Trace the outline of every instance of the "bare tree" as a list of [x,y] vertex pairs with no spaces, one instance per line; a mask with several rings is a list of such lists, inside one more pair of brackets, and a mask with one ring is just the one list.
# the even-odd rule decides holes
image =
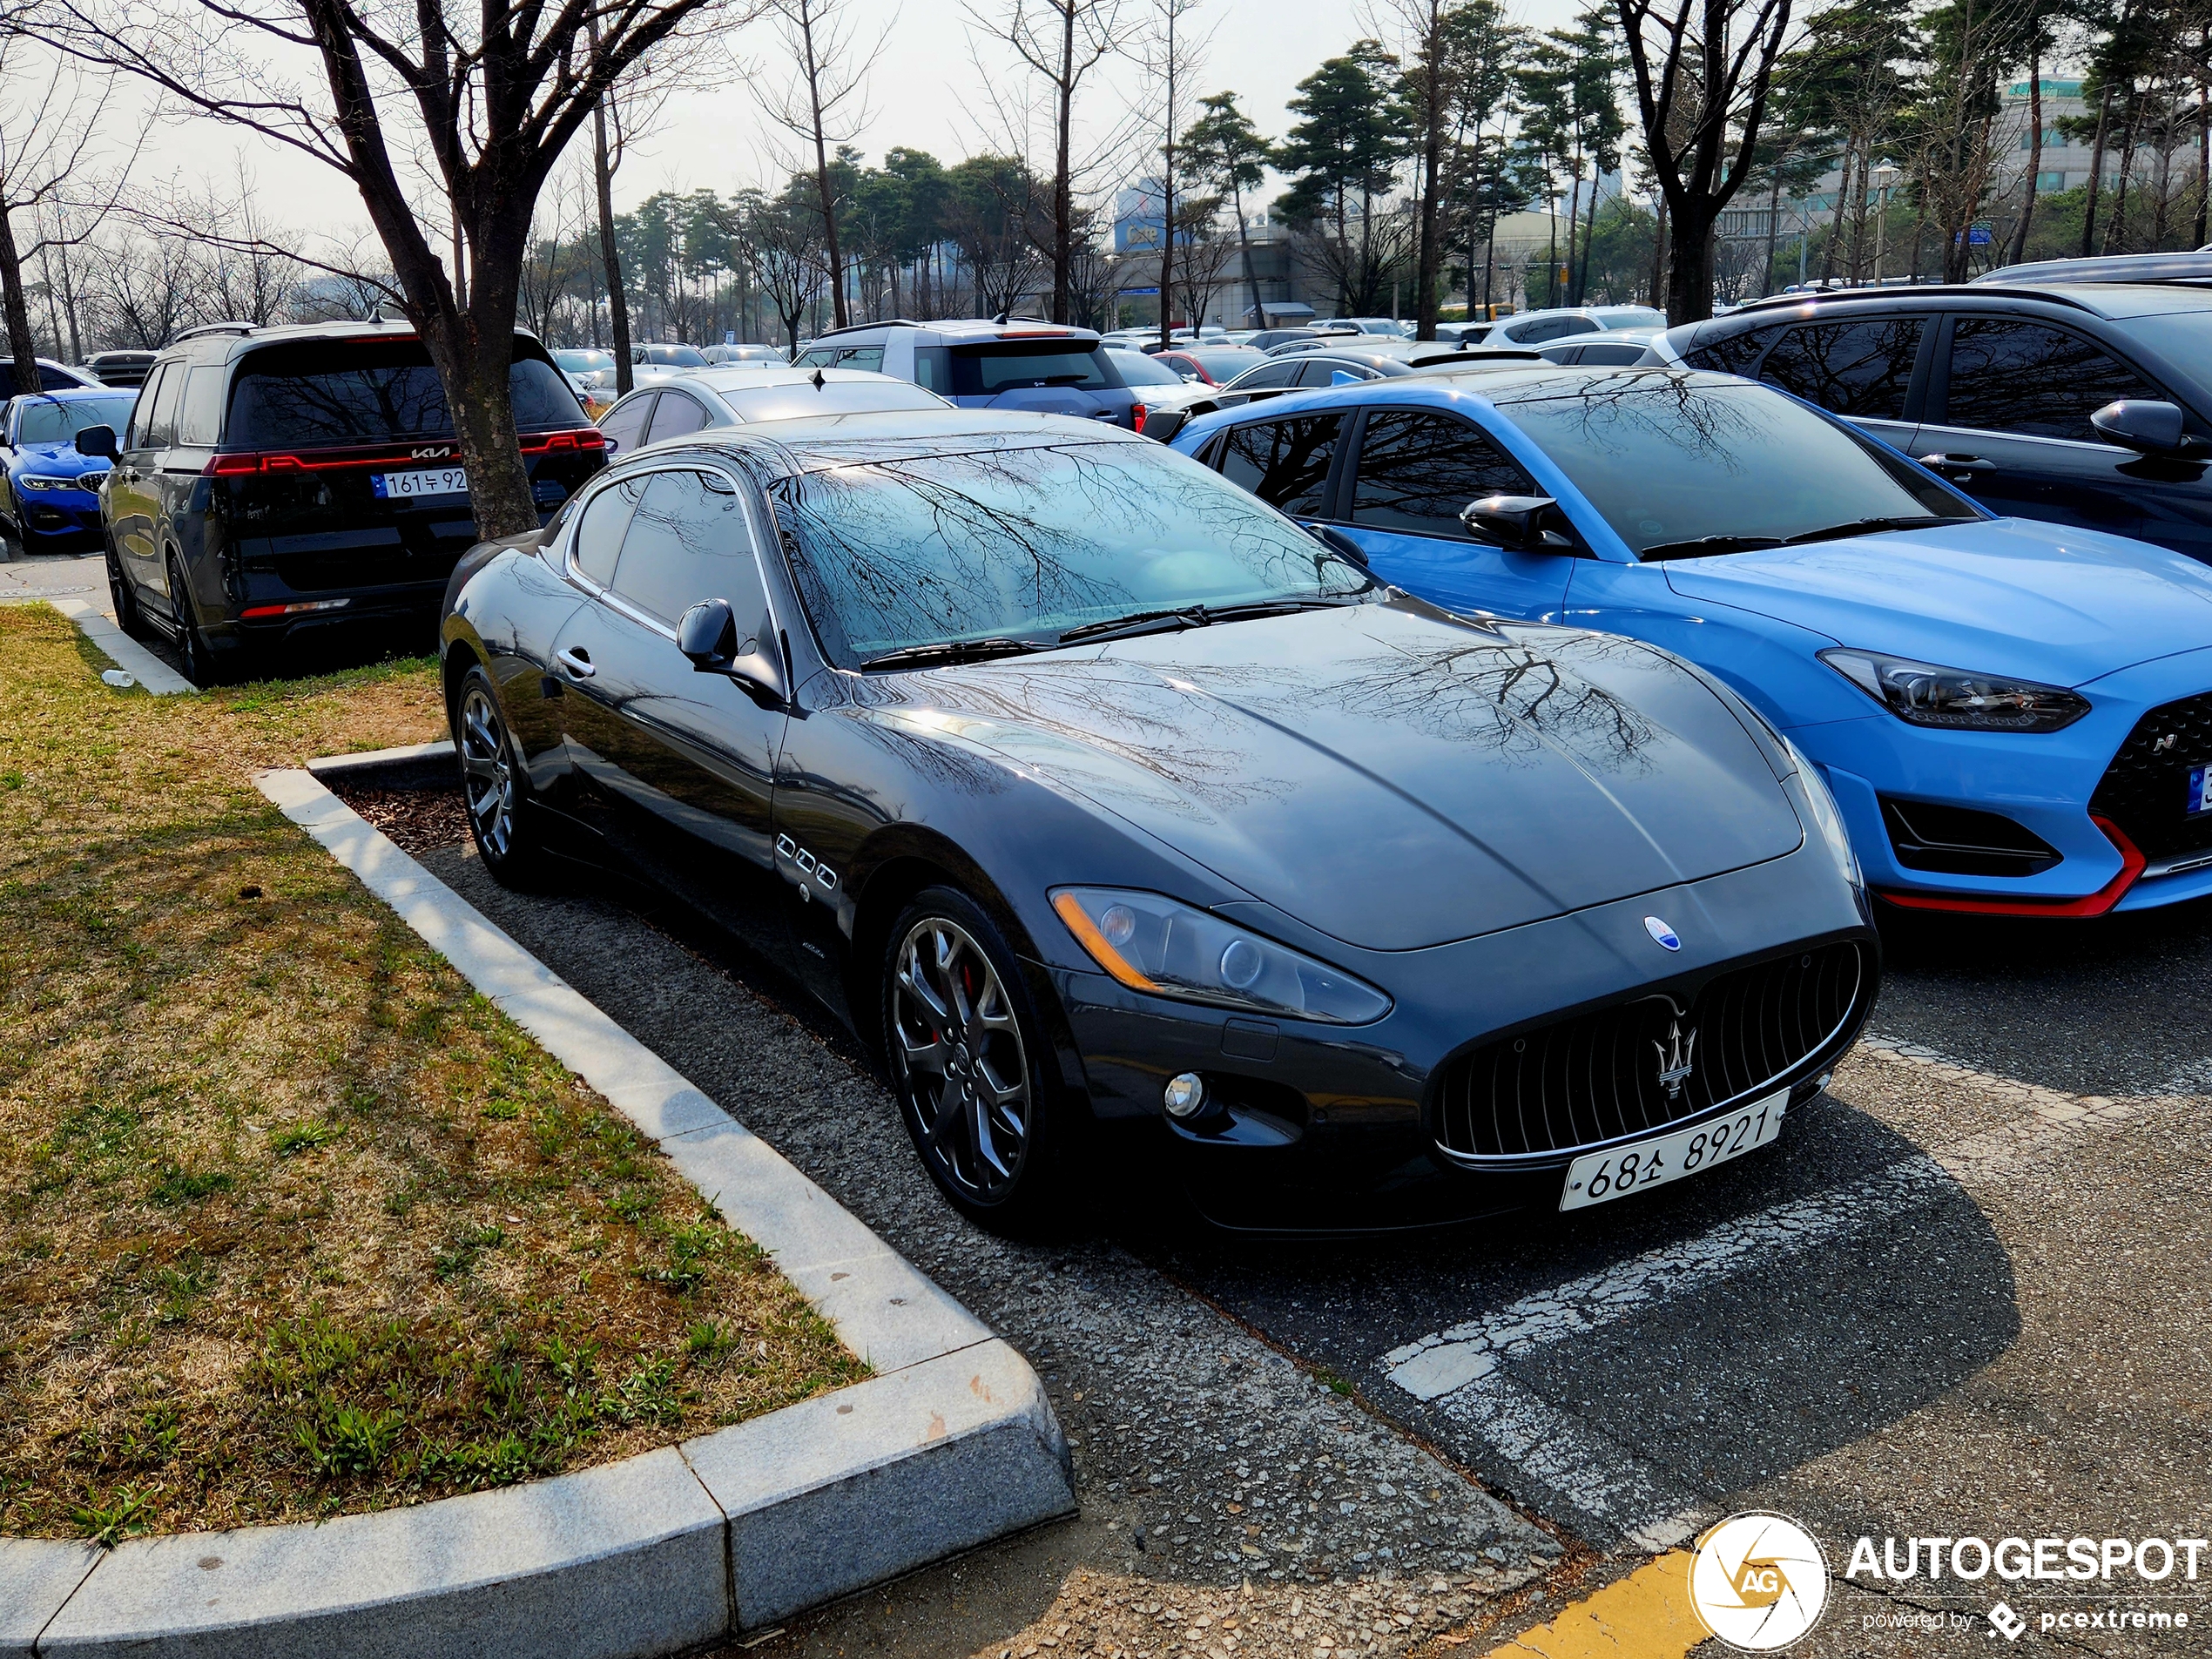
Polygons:
[[789,192],[779,198],[768,198],[757,190],[742,192],[725,219],[732,235],[738,240],[759,291],[782,322],[788,347],[795,354],[800,320],[818,298],[826,273],[826,252],[813,209]]
[[1187,21],[1201,0],[1153,0],[1153,27],[1139,49],[1140,61],[1149,78],[1150,113],[1144,125],[1159,135],[1163,206],[1160,274],[1160,342],[1163,348],[1171,342],[1175,257],[1177,223],[1178,143],[1191,119],[1197,76],[1202,67],[1205,39],[1195,34]]
[[[744,0],[44,0],[37,24],[43,37],[84,61],[136,75],[184,108],[249,130],[328,166],[357,189],[395,277],[406,315],[422,338],[452,408],[479,534],[489,539],[535,529],[540,519],[516,436],[509,381],[521,273],[537,199],[561,154],[609,92],[648,52],[746,3]],[[462,268],[449,269],[440,248],[448,226],[428,227],[401,177],[415,144],[428,158],[449,205]]]
[[1667,208],[1674,244],[1668,275],[1666,307],[1671,325],[1702,320],[1711,314],[1714,273],[1714,233],[1720,214],[1751,172],[1775,64],[1789,33],[1792,0],[1617,0],[1649,157]]
[[[112,78],[84,72],[73,64],[57,64],[10,24],[0,29],[0,311],[3,311],[7,344],[22,387],[36,390],[36,351],[23,268],[25,259],[40,257],[62,233],[49,235],[39,228],[42,216],[56,226],[64,222],[64,209],[76,206],[79,238],[89,234],[114,199],[111,187],[105,195],[86,177],[115,98]],[[27,247],[17,240],[14,216],[26,214],[35,239]]]
[[1008,44],[1042,86],[1049,104],[1054,157],[1048,246],[1043,249],[1052,269],[1051,321],[1071,321],[1073,268],[1079,252],[1075,180],[1080,167],[1074,150],[1075,105],[1079,87],[1089,73],[1126,44],[1119,0],[1013,0],[989,17],[971,10],[970,17],[978,30]]
[[847,327],[849,317],[838,222],[839,202],[832,166],[835,149],[855,139],[872,118],[866,99],[866,80],[888,40],[888,26],[871,44],[857,44],[853,26],[844,14],[845,0],[768,0],[770,10],[778,19],[792,65],[792,77],[770,113],[811,149],[822,238],[830,276],[835,327]]

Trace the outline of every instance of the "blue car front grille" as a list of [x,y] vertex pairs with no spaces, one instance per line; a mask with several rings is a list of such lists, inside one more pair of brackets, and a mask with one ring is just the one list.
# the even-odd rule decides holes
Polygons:
[[[1566,1153],[1656,1130],[1758,1092],[1848,1036],[1863,1016],[1871,980],[1858,945],[1843,941],[1727,971],[1669,995],[1650,995],[1487,1044],[1447,1062],[1438,1094],[1433,1129],[1440,1149],[1460,1160],[1514,1159]],[[1691,1069],[1671,1084],[1663,1073],[1686,1061]]]
[[2141,718],[2107,767],[2090,800],[2089,812],[2114,822],[2148,859],[2155,861],[2212,849],[2212,812],[2193,814],[2188,813],[2190,777],[2195,769],[2212,764],[2212,691],[2152,708]]

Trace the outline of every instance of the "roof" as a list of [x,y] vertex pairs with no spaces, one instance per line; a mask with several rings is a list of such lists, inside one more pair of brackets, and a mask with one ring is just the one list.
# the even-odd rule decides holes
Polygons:
[[2067,285],[2143,282],[2212,283],[2212,252],[2153,253],[2029,262],[2000,268],[1975,279],[1971,286],[2063,283]]
[[15,394],[17,400],[29,401],[40,398],[59,401],[78,401],[121,395],[135,396],[138,388],[135,387],[96,384],[61,387]]
[[850,325],[844,328],[825,331],[801,347],[882,329],[907,328],[937,334],[954,342],[1029,337],[1069,337],[1096,343],[1101,337],[1096,330],[1017,317],[1002,323],[988,319],[947,319],[920,322],[902,319]]
[[1857,307],[1882,307],[1901,302],[1956,307],[1999,300],[2038,302],[2112,319],[2212,307],[2212,291],[2150,283],[1978,282],[1968,285],[1924,285],[1778,296],[1748,302],[1720,320],[1796,315],[1806,316]]
[[770,424],[712,427],[637,453],[664,455],[685,449],[715,451],[745,462],[765,474],[787,475],[875,461],[968,453],[979,448],[1038,448],[1065,443],[1128,443],[1158,448],[1150,439],[1089,418],[948,407],[937,410],[900,410],[781,420]]

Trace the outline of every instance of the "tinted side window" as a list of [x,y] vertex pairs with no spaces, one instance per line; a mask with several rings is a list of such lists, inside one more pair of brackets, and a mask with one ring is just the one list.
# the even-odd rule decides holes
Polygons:
[[1691,368],[1736,374],[1748,374],[1759,356],[1776,338],[1777,330],[1772,327],[1735,332],[1703,344],[1683,354],[1683,361]]
[[2040,325],[1993,318],[1963,318],[1953,325],[1946,424],[2087,442],[2098,441],[2087,417],[2105,404],[2121,398],[2157,398],[2161,395],[2094,345],[2075,334]]
[[608,585],[614,573],[624,533],[642,492],[642,480],[628,479],[599,491],[590,502],[577,528],[574,548],[575,564],[580,572],[603,587]]
[[195,366],[187,372],[176,440],[179,444],[212,447],[219,442],[223,405],[225,368],[220,364]]
[[1323,511],[1328,474],[1343,421],[1342,415],[1331,415],[1257,423],[1233,429],[1222,453],[1219,469],[1231,482],[1291,516],[1312,516]]
[[1323,387],[1361,381],[1379,377],[1373,372],[1359,366],[1326,359],[1318,359],[1306,361],[1297,382],[1302,388]]
[[646,421],[658,395],[648,392],[624,402],[600,422],[601,428],[609,441],[610,453],[624,453],[634,450],[643,443]]
[[129,431],[124,448],[137,449],[146,448],[154,442],[152,435],[155,411],[166,388],[185,373],[182,364],[166,363],[158,366],[155,371],[142,386],[133,406]]
[[706,423],[705,409],[693,398],[682,393],[663,392],[654,410],[646,441],[654,442],[701,429]]
[[831,365],[836,354],[834,347],[817,347],[801,354],[795,361],[795,365],[801,367],[826,367]]
[[[176,441],[177,414],[182,397],[186,372],[182,362],[168,365],[152,401],[141,442],[145,447],[154,448],[166,448]],[[143,398],[138,408],[146,407]]]
[[1759,377],[1839,415],[1895,421],[1904,419],[1905,400],[1925,324],[1919,317],[1805,324],[1785,332],[1759,368]]
[[1361,442],[1352,513],[1353,522],[1378,528],[1474,540],[1458,516],[1469,503],[1487,496],[1535,493],[1529,477],[1482,433],[1449,417],[1425,412],[1369,413]]
[[612,588],[619,597],[671,626],[689,606],[711,597],[727,599],[741,629],[749,631],[764,613],[765,603],[740,501],[734,486],[719,475],[687,470],[653,473],[625,534]]
[[1235,383],[1237,389],[1243,390],[1289,386],[1302,365],[1294,357],[1287,361],[1282,361],[1255,368],[1238,378]]
[[840,352],[836,366],[857,371],[881,372],[885,348],[880,346],[850,348]]

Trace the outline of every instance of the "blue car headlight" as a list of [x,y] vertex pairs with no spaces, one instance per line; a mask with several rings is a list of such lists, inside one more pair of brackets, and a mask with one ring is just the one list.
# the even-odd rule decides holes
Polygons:
[[1926,727],[2040,733],[2059,731],[2086,715],[2092,705],[2070,690],[2034,682],[1901,659],[1859,650],[1832,648],[1817,652],[1819,658],[1905,722]]
[[1232,1008],[1340,1024],[1361,1024],[1381,1018],[1392,1008],[1391,998],[1353,975],[1200,910],[1156,894],[1114,889],[1060,888],[1050,894],[1054,908],[1088,954],[1115,980],[1134,990]]
[[26,473],[17,475],[17,488],[34,492],[78,490],[97,490],[101,475],[95,473],[85,477]]

